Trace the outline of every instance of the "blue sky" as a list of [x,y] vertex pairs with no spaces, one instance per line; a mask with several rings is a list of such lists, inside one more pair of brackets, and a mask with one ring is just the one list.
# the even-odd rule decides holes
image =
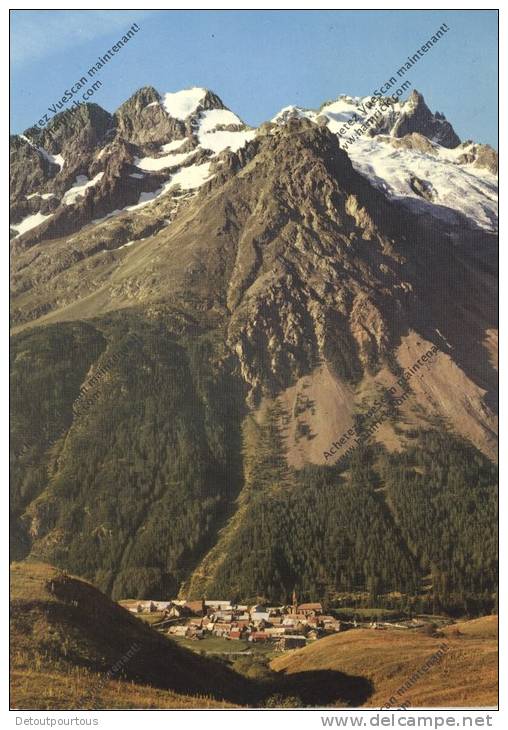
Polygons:
[[275,115],[280,108],[292,104],[315,108],[342,93],[368,95],[385,81],[445,22],[451,30],[405,76],[424,96],[431,109],[444,112],[461,138],[497,145],[497,13],[493,11],[370,11],[138,11],[11,10],[11,132],[20,132],[35,123],[90,67],[136,22],[141,30],[99,73],[102,85],[92,100],[111,112],[141,86],[152,85],[162,93],[198,85],[212,89],[246,122],[255,125]]

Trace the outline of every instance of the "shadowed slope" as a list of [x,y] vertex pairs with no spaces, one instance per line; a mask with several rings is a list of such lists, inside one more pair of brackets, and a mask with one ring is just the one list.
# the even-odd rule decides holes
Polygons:
[[[30,563],[16,563],[11,568],[11,636],[13,683],[12,705],[30,707],[26,703],[32,695],[36,703],[32,708],[52,706],[52,694],[62,692],[65,706],[91,708],[106,703],[111,682],[124,679],[123,702],[132,683],[172,691],[173,706],[178,706],[178,695],[183,695],[182,705],[199,707],[203,701],[210,705],[222,706],[222,700],[236,701],[232,697],[249,699],[248,683],[239,675],[220,664],[183,649],[145,625],[117,604],[112,602],[90,584],[68,576],[47,565]],[[29,690],[28,679],[41,684]],[[192,701],[191,695],[202,698]],[[101,699],[104,687],[108,690]]]

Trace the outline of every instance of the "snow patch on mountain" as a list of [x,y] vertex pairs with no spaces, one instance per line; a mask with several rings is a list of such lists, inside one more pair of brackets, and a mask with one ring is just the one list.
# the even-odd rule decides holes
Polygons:
[[48,152],[43,148],[36,145],[24,134],[20,134],[19,137],[33,148],[37,150],[46,160],[52,164],[57,165],[61,170],[66,162],[61,154],[54,155]]
[[64,205],[69,205],[75,202],[78,196],[83,195],[86,190],[87,189],[96,185],[100,181],[104,174],[104,172],[100,172],[90,181],[86,175],[78,175],[75,182],[74,186],[69,189],[65,192],[61,202]]
[[[305,109],[297,106],[287,106],[280,110],[271,121],[278,124],[283,124],[291,118],[306,118],[315,123],[320,118],[326,118],[328,127],[334,134],[340,134],[342,129],[342,135],[347,136],[347,129],[346,124],[352,120],[359,125],[369,117],[377,107],[372,102],[372,97],[355,97],[341,94],[335,101],[325,103],[320,110]],[[393,125],[403,109],[403,104],[395,102],[383,113],[383,117]]]
[[203,148],[211,150],[214,154],[218,154],[227,148],[230,148],[232,152],[236,152],[248,142],[254,138],[256,134],[256,130],[238,131],[227,131],[216,131],[203,134],[199,134],[198,138],[200,144]]
[[173,140],[173,141],[166,144],[162,145],[161,150],[166,153],[174,152],[175,151],[181,147],[187,140],[185,139],[181,139],[177,140]]
[[210,174],[210,162],[197,165],[193,165],[182,168],[170,177],[168,181],[164,182],[162,186],[155,191],[151,192],[141,192],[137,203],[126,207],[116,213],[137,210],[146,206],[153,202],[169,191],[172,187],[178,184],[182,190],[194,190],[198,188],[205,182],[212,177]]
[[49,199],[53,197],[56,197],[55,193],[48,193],[42,194],[38,192],[31,194],[24,197],[28,200],[31,199],[35,197],[39,197],[44,200]]
[[281,109],[271,120],[272,123],[280,124],[285,122],[291,118],[308,118],[312,121],[314,121],[317,115],[315,112],[294,105],[290,105]]
[[137,203],[126,207],[119,211],[120,213],[124,211],[133,211],[144,207],[153,201],[161,195],[165,191],[164,186],[153,192],[141,192]]
[[206,133],[215,130],[218,126],[239,125],[243,125],[241,119],[235,114],[229,110],[223,109],[214,109],[210,110],[202,111],[200,118],[200,133]]
[[20,222],[11,227],[18,233],[14,238],[16,238],[22,235],[28,231],[38,226],[48,219],[52,217],[52,214],[45,215],[40,212],[33,214],[26,217]]
[[46,160],[55,165],[59,166],[61,170],[66,162],[61,154],[54,155],[49,153],[44,149],[40,147],[35,148],[39,151]]
[[190,190],[198,188],[211,177],[209,172],[211,163],[207,162],[199,165],[194,165],[183,168],[172,176],[170,181],[170,185],[179,184],[182,189]]
[[[393,103],[384,111],[375,129],[383,129],[386,133],[369,136],[368,132],[356,137],[353,132],[378,109],[382,108],[381,100],[372,102],[372,97],[358,97],[341,95],[335,101],[327,103],[318,111],[292,106],[284,107],[272,120],[273,124],[284,124],[293,118],[306,118],[315,123],[324,119],[329,130],[338,136],[341,147],[354,135],[354,140],[347,145],[347,152],[356,170],[365,176],[389,197],[400,201],[416,213],[426,213],[453,224],[461,224],[464,215],[475,224],[487,230],[497,231],[497,177],[487,170],[470,165],[459,164],[459,160],[468,150],[468,145],[450,149],[430,140],[428,151],[409,148],[403,145],[394,146],[391,142],[399,141],[392,134],[396,124],[403,114],[408,114],[414,109],[415,101],[411,97],[405,101]],[[428,191],[425,197],[422,190]]]
[[138,239],[132,240],[131,240],[127,242],[121,246],[116,249],[118,251],[124,248],[129,247],[135,244],[143,241],[146,240],[146,237]]
[[[497,177],[486,170],[478,169],[471,165],[464,166],[454,163],[453,150],[445,150],[437,145],[437,155],[410,149],[394,148],[389,141],[377,137],[359,139],[347,150],[355,169],[366,177],[392,199],[398,199],[415,212],[428,213],[442,220],[457,224],[461,223],[461,213],[486,230],[497,230]],[[410,184],[416,178],[432,188],[432,200],[423,199]]]
[[[202,112],[200,116],[198,135],[198,141],[201,147],[211,150],[215,155],[228,148],[235,152],[246,144],[249,140],[253,139],[256,133],[255,130],[246,130],[242,120],[235,114],[229,110],[221,109],[215,109]],[[245,129],[235,130],[223,129],[230,126],[242,127]]]
[[381,98],[377,104],[372,102],[372,97],[363,97],[341,96],[335,101],[324,105],[317,115],[327,117],[329,130],[338,134],[343,127],[345,123],[355,118],[359,124],[369,117],[375,111],[380,110],[384,120],[388,120],[392,126],[404,108],[404,103],[398,102],[392,103],[388,109],[382,110]]
[[185,153],[172,153],[156,158],[154,157],[134,158],[134,165],[142,170],[149,171],[158,171],[170,167],[181,164],[191,155],[195,152],[193,151]]
[[195,87],[193,88],[171,93],[167,93],[163,95],[163,106],[167,113],[172,117],[183,121],[189,117],[197,108],[207,93],[206,89]]

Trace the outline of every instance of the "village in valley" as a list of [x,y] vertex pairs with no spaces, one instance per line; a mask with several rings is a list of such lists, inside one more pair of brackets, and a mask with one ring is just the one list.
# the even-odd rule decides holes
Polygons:
[[[309,643],[332,634],[356,628],[384,629],[391,628],[407,629],[423,627],[427,622],[425,616],[388,622],[372,618],[368,620],[347,620],[325,613],[322,604],[318,602],[273,606],[235,604],[229,600],[174,600],[166,601],[154,600],[130,600],[120,601],[121,605],[159,631],[177,640],[192,640],[197,642],[214,638],[223,641],[215,642],[216,646],[226,647],[225,641],[243,642],[236,651],[241,652],[255,644],[258,649],[263,646],[272,651],[284,651],[304,647]],[[236,650],[231,646],[228,652],[219,651],[210,653],[232,653]],[[204,641],[203,645],[209,646],[210,641]]]
[[146,614],[153,616],[154,620],[149,622],[153,627],[175,638],[200,640],[212,637],[230,640],[269,645],[272,649],[281,651],[303,647],[309,642],[351,627],[347,623],[333,616],[325,614],[321,603],[305,603],[286,606],[245,605],[235,604],[228,600],[203,600],[190,601],[181,600],[163,601],[120,601],[121,605],[144,619]]

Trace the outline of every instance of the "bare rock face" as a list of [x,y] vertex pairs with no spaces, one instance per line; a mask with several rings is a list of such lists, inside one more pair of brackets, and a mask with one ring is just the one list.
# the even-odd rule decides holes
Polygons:
[[418,195],[428,201],[432,202],[434,198],[432,187],[431,183],[425,180],[420,179],[416,176],[412,176],[409,182],[411,189]]
[[[37,213],[47,215],[57,209],[64,192],[73,186],[77,176],[87,175],[97,148],[106,143],[114,131],[112,116],[96,104],[85,104],[73,111],[68,110],[57,115],[48,129],[29,128],[24,135],[13,137],[11,144],[10,166],[11,182],[11,221],[13,226],[25,217]],[[43,224],[37,231],[34,240],[41,240],[47,227]],[[32,240],[32,235],[26,234],[26,241]],[[61,211],[61,215],[65,217],[65,211]]]
[[475,166],[487,168],[491,172],[497,175],[498,171],[498,153],[489,145],[478,145],[478,149],[476,155]]
[[[387,286],[391,273],[401,258],[392,248],[389,233],[397,234],[392,225],[403,226],[404,214],[396,210],[354,170],[349,159],[332,133],[305,120],[296,120],[268,135],[261,135],[238,155],[236,164],[231,160],[229,168],[241,171],[222,182],[218,177],[189,207],[177,222],[173,233],[169,228],[166,246],[178,244],[183,256],[155,274],[160,284],[151,276],[151,285],[160,290],[165,282],[171,282],[171,297],[189,296],[209,307],[225,307],[229,310],[228,345],[238,358],[241,375],[250,388],[249,403],[255,403],[264,395],[272,395],[334,352],[336,366],[347,380],[387,352],[390,336],[382,315],[384,298],[373,291]],[[143,291],[148,284],[141,271],[136,286]]]
[[117,135],[128,141],[140,146],[145,146],[150,144],[159,145],[181,139],[192,134],[196,126],[196,120],[201,111],[226,108],[218,96],[207,90],[198,106],[186,120],[175,119],[168,114],[164,107],[161,95],[152,87],[143,87],[119,108],[115,115]]
[[53,155],[61,154],[69,165],[77,158],[91,153],[98,147],[103,145],[114,133],[114,121],[112,115],[96,104],[88,103],[82,105],[76,109],[67,110],[56,115],[49,126],[43,130],[32,128],[28,129],[25,133],[29,140]]
[[55,175],[58,170],[58,166],[52,164],[31,144],[18,135],[10,137],[10,167],[11,201],[14,202],[42,187],[48,179]]
[[[450,269],[451,241],[445,225],[431,226],[386,197],[356,170],[332,132],[305,119],[292,119],[286,125],[268,128],[236,153],[226,152],[217,159],[216,175],[182,206],[162,214],[147,208],[157,234],[150,249],[150,265],[142,258],[139,265],[117,271],[114,283],[100,299],[110,311],[140,302],[145,306],[189,300],[201,312],[220,312],[227,320],[227,348],[237,356],[239,371],[249,390],[249,404],[255,404],[264,396],[273,396],[325,360],[343,380],[353,382],[363,370],[375,369],[391,350],[399,329],[412,327],[416,331],[428,326],[420,321],[428,306],[435,307],[434,280]],[[131,178],[137,146],[117,137],[88,168],[88,175],[103,173],[101,180],[73,205],[61,206],[48,222],[15,241],[16,247],[25,248],[38,240],[67,235],[111,210],[135,203],[142,189],[147,193],[161,184],[157,173]],[[108,223],[103,223],[95,244],[95,231],[79,236],[82,257],[92,255],[102,247],[110,250],[132,238],[121,228],[117,237],[107,237]],[[36,259],[21,262],[19,289],[43,275]],[[79,286],[88,292],[97,287],[102,264],[93,269],[80,268]],[[415,176],[411,181],[415,193],[427,200],[432,199],[432,187]],[[70,293],[65,289],[51,301],[68,301]],[[454,311],[460,302],[442,304],[440,311]],[[418,145],[422,139],[414,132],[409,138]],[[163,218],[170,215],[173,223],[165,228]],[[488,236],[482,246],[489,249]],[[447,325],[437,325],[442,333]]]
[[460,139],[456,134],[451,124],[446,120],[444,116],[437,111],[434,115],[427,106],[424,99],[423,95],[414,90],[405,105],[404,110],[395,124],[392,131],[393,137],[403,137],[408,134],[414,133],[418,133],[443,146],[449,148],[456,148],[460,143]]
[[193,115],[198,113],[201,111],[205,111],[215,109],[225,109],[227,108],[223,103],[219,96],[210,90],[206,90],[206,92],[203,98],[195,111]]
[[[180,167],[204,164],[214,153],[198,145],[197,136],[201,114],[211,109],[227,109],[214,92],[203,90],[202,98],[185,120],[173,118],[166,110],[161,95],[151,86],[139,90],[112,115],[94,104],[85,104],[74,110],[67,110],[56,116],[46,129],[30,128],[25,134],[13,137],[11,143],[11,236],[14,240],[13,250],[23,250],[42,241],[72,234],[89,224],[149,199],[151,195],[163,189]],[[46,217],[35,221],[36,225],[21,234],[15,225],[36,214]],[[179,165],[174,164],[163,146],[177,142]],[[241,124],[218,124],[214,130],[230,132],[241,131],[246,127]],[[142,158],[150,158],[149,168],[137,168]],[[81,186],[81,190],[69,201],[68,192]],[[162,156],[166,162],[160,169],[155,161]]]
[[476,144],[470,141],[466,141],[460,146],[464,148],[464,153],[456,160],[460,164],[473,164],[475,167],[484,168],[496,175],[498,174],[498,153],[490,145],[480,144]]
[[426,137],[419,133],[414,132],[401,137],[388,137],[386,138],[394,148],[402,148],[414,150],[437,156],[437,152],[434,145]]
[[117,110],[115,117],[117,134],[124,139],[137,145],[144,145],[152,143],[159,144],[185,138],[185,124],[179,120],[169,117],[161,104],[160,94],[152,87],[144,87],[138,91]]

